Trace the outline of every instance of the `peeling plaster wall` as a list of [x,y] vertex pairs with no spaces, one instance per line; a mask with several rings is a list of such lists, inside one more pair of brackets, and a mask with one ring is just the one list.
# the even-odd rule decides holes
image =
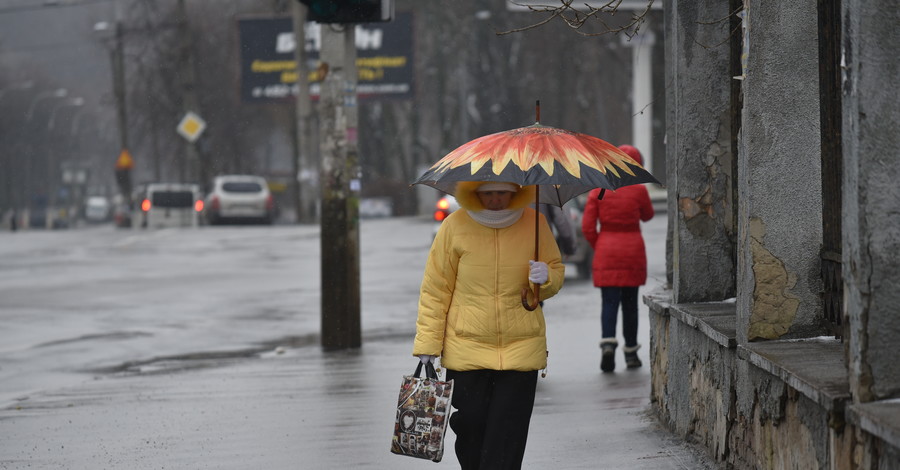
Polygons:
[[716,343],[703,334],[672,319],[667,315],[650,314],[650,326],[657,340],[651,343],[652,379],[652,401],[666,424],[679,436],[685,437],[704,446],[719,460],[724,460],[728,452],[728,437],[734,412],[733,387],[733,370],[734,352]]
[[726,463],[737,469],[802,469],[863,468],[850,465],[851,460],[885,452],[872,449],[878,442],[868,442],[865,447],[855,446],[854,432],[837,432],[829,427],[828,411],[790,387],[782,380],[738,357],[737,349],[725,347],[713,341],[702,332],[667,315],[651,311],[650,327],[656,340],[651,344],[652,382],[652,403],[660,418],[674,433],[706,448],[717,461]]
[[818,82],[817,11],[815,2],[766,2],[751,0],[749,4],[750,40],[747,75],[743,83],[744,103],[742,125],[741,153],[738,166],[739,222],[738,343],[761,339],[782,339],[823,335],[820,292],[822,288],[818,255],[822,241]]
[[748,338],[751,342],[758,339],[776,339],[786,335],[794,322],[800,302],[799,298],[791,292],[798,282],[795,274],[787,270],[783,261],[774,256],[766,247],[765,241],[766,227],[760,219],[751,218],[749,226],[751,265],[756,285],[752,293],[754,309],[750,316]]
[[900,137],[896,127],[900,119],[900,96],[895,89],[900,67],[896,54],[900,47],[900,14],[894,1],[845,0],[844,11],[878,11],[877,15],[852,15],[845,12],[844,37],[845,60],[843,108],[844,164],[843,236],[844,240],[843,266],[846,311],[850,326],[850,369],[851,387],[855,400],[864,402],[879,399],[900,397],[900,369],[897,365],[900,330],[900,214]]
[[669,373],[668,368],[668,361],[670,316],[666,315],[662,315],[651,312],[648,319],[651,339],[649,355],[650,359],[651,385],[650,401],[658,408],[666,408],[666,398],[668,378]]
[[715,21],[729,15],[728,2],[717,0],[676,0],[665,3],[667,31],[677,30],[667,42],[667,76],[671,81],[667,100],[668,118],[667,127],[668,176],[672,249],[671,267],[673,287],[677,301],[720,300],[733,297],[735,292],[733,255],[734,249],[733,230],[731,226],[731,161],[729,52],[728,47],[708,46],[726,43],[730,33],[727,22]]
[[[750,407],[739,414],[730,441],[731,454],[728,461],[737,468],[768,469],[832,469],[828,446],[830,430],[827,426],[827,413],[808,399],[771,376],[761,372],[765,378],[750,395],[748,389],[739,400]],[[748,370],[749,375],[757,375],[758,371]]]

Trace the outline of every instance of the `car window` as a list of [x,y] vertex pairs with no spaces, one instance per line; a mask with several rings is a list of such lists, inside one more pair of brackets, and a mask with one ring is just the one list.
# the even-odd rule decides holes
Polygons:
[[223,190],[228,192],[249,193],[254,193],[262,191],[262,187],[259,183],[253,182],[225,182],[222,186]]
[[162,208],[166,207],[171,208],[192,207],[194,203],[194,194],[190,191],[154,191],[151,198],[151,202],[154,207]]

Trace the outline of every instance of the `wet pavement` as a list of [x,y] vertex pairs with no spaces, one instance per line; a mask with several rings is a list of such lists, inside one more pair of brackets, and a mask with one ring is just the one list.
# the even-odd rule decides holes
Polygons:
[[[0,410],[0,469],[341,469],[352,468],[385,469],[429,468],[437,464],[389,453],[400,376],[413,372],[417,360],[411,356],[414,321],[414,293],[396,291],[397,278],[406,286],[420,275],[419,254],[411,254],[410,267],[390,280],[372,273],[401,253],[395,246],[377,252],[364,241],[362,272],[364,280],[363,347],[354,351],[324,352],[318,346],[316,318],[291,318],[281,326],[286,334],[268,342],[221,339],[243,347],[209,349],[210,338],[201,339],[193,349],[189,339],[178,348],[198,353],[184,354],[162,349],[148,357],[146,349],[135,353],[127,348],[163,335],[122,338],[114,350],[102,345],[107,339],[90,337],[97,349],[87,357],[91,362],[115,366],[68,372],[83,374],[83,380],[51,381],[57,384],[22,396]],[[550,354],[548,376],[539,380],[524,469],[718,469],[703,452],[667,433],[650,415],[647,318],[646,307],[641,303],[640,340],[645,346],[638,352],[646,367],[625,371],[620,350],[615,374],[599,373],[599,291],[587,281],[568,278],[562,293],[545,304]],[[660,283],[664,215],[647,227],[651,280],[642,293]],[[382,232],[385,239],[397,232],[397,222],[385,221],[362,226],[364,236]],[[448,432],[444,459],[437,468],[459,468],[453,451],[454,435]],[[299,301],[317,304],[317,291],[304,288]],[[292,236],[291,243],[318,243],[312,238]],[[23,348],[11,358],[48,347],[42,343],[40,348]],[[428,226],[420,226],[415,236],[428,233]]]
[[[219,359],[201,358],[179,362],[179,369],[149,368],[138,373],[123,371],[74,388],[42,394],[0,414],[0,468],[69,469],[73,468],[182,469],[266,469],[429,468],[432,463],[389,453],[396,400],[402,374],[411,373],[417,361],[410,356],[411,333],[366,337],[362,349],[327,353],[316,346],[273,349],[254,358]],[[715,468],[702,452],[673,437],[649,416],[649,369],[624,370],[620,355],[616,373],[600,374],[595,341],[582,333],[598,327],[593,314],[582,309],[567,310],[564,300],[554,305],[547,304],[548,315],[566,315],[564,322],[548,319],[551,359],[547,378],[540,378],[524,468],[543,469],[684,469]],[[457,468],[451,431],[441,468]],[[646,347],[640,351],[646,364]]]

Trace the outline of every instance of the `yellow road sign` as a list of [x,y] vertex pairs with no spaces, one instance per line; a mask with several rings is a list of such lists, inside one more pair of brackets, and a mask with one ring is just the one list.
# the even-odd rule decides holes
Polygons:
[[115,169],[120,170],[128,169],[132,169],[134,165],[133,159],[127,149],[123,149],[120,154],[115,164]]
[[188,111],[177,126],[177,132],[190,142],[195,142],[206,128],[206,123],[198,114]]

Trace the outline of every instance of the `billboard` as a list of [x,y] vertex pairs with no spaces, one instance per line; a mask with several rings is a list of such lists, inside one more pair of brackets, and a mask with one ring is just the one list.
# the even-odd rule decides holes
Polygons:
[[[241,69],[241,97],[244,102],[261,103],[280,101],[297,95],[295,50],[296,44],[291,17],[251,18],[238,20]],[[380,23],[370,23],[355,25],[358,76],[357,93],[360,100],[392,98],[411,98],[413,94],[413,65],[412,14],[408,12],[396,13],[392,22]],[[317,71],[321,46],[320,23],[310,22],[305,25],[306,33],[304,44],[307,55],[311,99],[318,99],[321,77]]]

